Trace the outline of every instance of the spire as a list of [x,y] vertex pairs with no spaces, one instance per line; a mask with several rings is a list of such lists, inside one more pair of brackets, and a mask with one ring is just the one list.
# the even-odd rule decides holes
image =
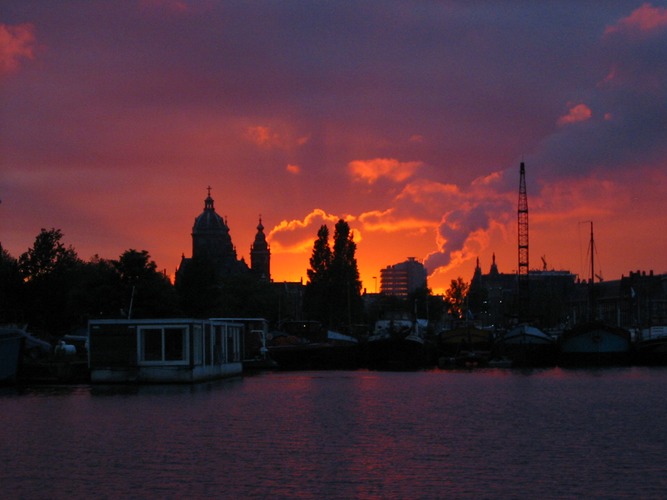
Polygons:
[[268,246],[264,232],[264,227],[262,223],[261,213],[259,217],[259,222],[257,226],[257,232],[255,238],[254,243],[251,247],[251,252],[256,251],[260,251],[267,250]]
[[214,212],[214,201],[211,196],[211,188],[210,184],[207,188],[207,192],[208,194],[206,199],[205,200],[205,210],[213,210]]
[[497,275],[498,273],[498,268],[497,268],[495,252],[492,255],[492,263],[489,274],[492,275]]
[[270,249],[264,233],[264,227],[262,223],[261,213],[260,215],[255,238],[250,250],[251,268],[254,273],[262,280],[270,281]]
[[473,276],[471,285],[473,284],[477,285],[480,281],[482,276],[482,272],[480,267],[479,258],[478,256],[476,260],[476,265]]

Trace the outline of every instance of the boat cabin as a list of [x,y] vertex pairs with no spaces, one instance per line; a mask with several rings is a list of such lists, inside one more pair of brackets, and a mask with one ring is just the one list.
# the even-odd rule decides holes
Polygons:
[[89,343],[89,364],[92,383],[188,383],[242,374],[243,325],[232,321],[191,319],[139,319],[133,320],[109,319],[105,320],[91,320],[88,327]]

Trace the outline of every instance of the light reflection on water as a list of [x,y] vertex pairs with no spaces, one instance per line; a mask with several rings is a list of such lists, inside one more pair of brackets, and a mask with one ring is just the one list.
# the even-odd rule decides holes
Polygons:
[[667,489],[667,449],[664,428],[667,406],[664,396],[667,369],[625,368],[621,369],[517,371],[513,370],[437,371],[401,373],[364,371],[271,373],[190,386],[107,386],[39,387],[21,390],[0,388],[0,480],[4,498],[124,497],[335,498],[492,498],[623,497],[661,498]]

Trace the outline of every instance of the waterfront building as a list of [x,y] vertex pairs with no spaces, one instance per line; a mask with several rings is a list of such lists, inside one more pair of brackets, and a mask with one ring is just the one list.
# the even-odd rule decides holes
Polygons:
[[470,284],[467,308],[468,306],[467,316],[476,320],[482,326],[498,326],[506,322],[506,318],[512,314],[518,289],[518,279],[516,273],[501,273],[498,268],[494,252],[492,262],[488,273],[484,274],[481,269],[478,257],[474,274]]
[[568,304],[572,323],[580,322],[592,314],[594,319],[619,327],[634,331],[650,330],[651,327],[667,325],[667,274],[655,274],[652,270],[648,272],[638,270],[616,280],[600,281],[591,286],[590,282],[583,281],[578,284],[574,293],[568,297]]
[[406,297],[411,293],[420,288],[425,288],[427,285],[427,272],[424,266],[413,257],[409,257],[406,261],[396,264],[388,266],[380,271],[381,278],[380,293],[382,294],[402,297]]
[[508,327],[520,320],[538,324],[545,328],[562,326],[567,321],[570,313],[567,302],[575,291],[576,276],[567,270],[549,270],[545,267],[541,270],[530,270],[528,277],[528,304],[526,317],[519,319],[519,305],[518,301],[519,287],[517,272],[507,273],[499,272],[494,253],[488,274],[483,273],[478,258],[468,294],[468,305],[471,316],[483,326]]

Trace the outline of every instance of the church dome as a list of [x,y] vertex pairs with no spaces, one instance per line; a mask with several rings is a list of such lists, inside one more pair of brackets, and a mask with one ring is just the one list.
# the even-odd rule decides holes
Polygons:
[[228,232],[229,230],[222,217],[216,213],[214,206],[214,200],[211,198],[209,189],[209,193],[205,201],[204,211],[200,215],[195,218],[193,229],[193,234],[210,233]]
[[205,258],[211,260],[227,267],[231,267],[236,260],[236,252],[232,242],[228,226],[225,220],[215,212],[214,201],[210,194],[210,188],[208,188],[208,195],[205,201],[204,211],[200,215],[195,218],[192,234],[193,244],[193,258]]

